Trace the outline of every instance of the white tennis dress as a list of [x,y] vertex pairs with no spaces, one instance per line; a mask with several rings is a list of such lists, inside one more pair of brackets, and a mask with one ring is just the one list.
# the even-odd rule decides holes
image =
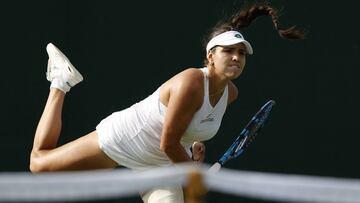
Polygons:
[[[165,153],[160,150],[160,143],[165,116],[167,107],[160,102],[159,96],[160,88],[158,88],[152,95],[126,109],[112,114],[100,122],[96,128],[99,138],[99,144],[101,149],[112,159],[120,165],[131,169],[140,170],[163,166],[167,166],[171,165],[171,161],[167,157]],[[181,144],[190,155],[190,148],[194,141],[204,141],[213,137],[217,132],[220,126],[222,118],[227,107],[228,95],[228,87],[227,85],[221,98],[214,107],[210,104],[209,97],[209,81],[207,76],[208,68],[202,68],[204,75],[204,88],[205,92],[202,106],[195,114],[184,134],[181,139]]]

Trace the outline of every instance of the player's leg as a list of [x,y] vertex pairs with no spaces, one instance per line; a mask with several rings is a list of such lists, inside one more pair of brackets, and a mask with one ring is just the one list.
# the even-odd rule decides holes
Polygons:
[[30,167],[33,172],[53,171],[74,170],[82,170],[99,169],[114,168],[119,165],[107,156],[100,148],[98,142],[98,136],[95,130],[87,135],[83,136],[78,139],[56,148],[48,149],[33,149],[31,156],[31,163]]
[[77,140],[60,147],[56,148],[58,139],[60,135],[62,122],[61,119],[62,109],[65,95],[69,90],[83,79],[81,75],[70,62],[64,54],[52,44],[48,44],[47,49],[49,58],[47,74],[47,78],[51,83],[50,93],[40,120],[36,130],[33,147],[31,155],[30,166],[31,170],[35,172],[54,170],[64,170],[87,169],[116,167],[116,163],[110,159],[99,149],[97,133],[93,132]]
[[147,192],[141,195],[142,199],[145,203],[184,203],[184,199],[183,190],[181,186],[182,185],[174,185],[170,186],[166,186],[158,187]]

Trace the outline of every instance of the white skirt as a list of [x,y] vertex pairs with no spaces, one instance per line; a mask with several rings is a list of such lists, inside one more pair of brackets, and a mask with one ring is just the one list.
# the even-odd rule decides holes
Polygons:
[[[144,170],[157,167],[170,166],[172,163],[160,149],[160,135],[154,136],[149,135],[148,129],[146,127],[147,124],[139,125],[135,129],[130,123],[136,122],[134,115],[136,116],[134,107],[130,107],[130,108],[114,113],[104,119],[97,125],[96,130],[99,138],[98,140],[100,149],[113,160],[120,165],[131,169],[140,170]],[[151,134],[162,133],[160,132],[154,132]]]

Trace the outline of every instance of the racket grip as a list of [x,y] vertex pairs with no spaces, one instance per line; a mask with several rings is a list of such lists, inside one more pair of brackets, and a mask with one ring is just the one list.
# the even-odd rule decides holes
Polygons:
[[219,171],[221,167],[221,164],[217,162],[216,163],[212,165],[208,171],[210,173],[215,173]]

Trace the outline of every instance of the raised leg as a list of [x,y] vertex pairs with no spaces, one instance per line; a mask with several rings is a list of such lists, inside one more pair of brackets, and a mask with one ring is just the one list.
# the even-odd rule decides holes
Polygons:
[[65,93],[60,90],[55,88],[51,88],[50,91],[47,102],[45,106],[44,110],[37,127],[34,140],[33,147],[33,151],[43,150],[56,148],[57,143],[59,135],[60,137],[62,123],[61,118],[62,111]]
[[80,73],[74,67],[62,52],[50,43],[47,47],[47,51],[49,55],[49,62],[48,66],[47,79],[52,82],[47,102],[40,120],[37,127],[34,140],[33,147],[30,158],[30,170],[34,172],[66,170],[85,170],[90,169],[113,168],[117,166],[117,163],[109,158],[99,147],[98,142],[98,137],[96,131],[90,133],[76,140],[57,148],[57,143],[61,132],[62,120],[62,112],[65,95],[69,90],[83,79]]

